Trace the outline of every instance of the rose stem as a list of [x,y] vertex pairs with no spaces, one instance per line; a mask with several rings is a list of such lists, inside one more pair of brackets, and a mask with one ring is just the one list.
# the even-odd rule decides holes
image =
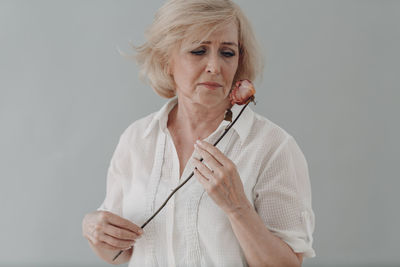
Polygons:
[[[186,183],[191,179],[194,174],[193,170],[188,177],[188,178],[177,187],[173,190],[164,202],[154,214],[141,226],[142,229],[158,214],[167,203],[172,196]],[[248,101],[245,105],[241,110],[237,117],[225,128],[224,132],[219,138],[212,146],[216,146],[219,142],[226,134],[229,130],[234,124],[241,115],[244,110],[251,101]],[[122,254],[124,250],[120,250],[114,257],[112,261],[115,261],[121,253]],[[199,159],[202,163],[203,159],[203,158]]]

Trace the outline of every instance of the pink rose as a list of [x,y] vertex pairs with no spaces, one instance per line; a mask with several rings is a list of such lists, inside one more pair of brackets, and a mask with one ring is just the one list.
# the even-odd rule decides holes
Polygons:
[[236,82],[235,86],[232,90],[230,94],[230,100],[232,105],[236,104],[241,105],[242,105],[254,100],[255,89],[251,81],[250,81],[246,79],[245,80],[241,80]]

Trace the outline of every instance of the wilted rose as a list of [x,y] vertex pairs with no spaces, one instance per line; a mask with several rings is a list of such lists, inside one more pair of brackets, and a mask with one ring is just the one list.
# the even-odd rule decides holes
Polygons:
[[236,104],[241,105],[242,105],[254,100],[255,89],[251,81],[250,81],[246,79],[245,80],[241,80],[236,82],[235,86],[232,90],[230,94],[230,100],[232,105]]

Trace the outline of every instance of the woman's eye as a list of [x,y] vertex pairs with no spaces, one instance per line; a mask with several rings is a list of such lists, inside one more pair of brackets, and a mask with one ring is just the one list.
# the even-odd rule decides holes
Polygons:
[[205,52],[205,50],[193,50],[195,51],[191,51],[192,54],[197,55],[203,55]]
[[222,54],[222,55],[226,57],[231,57],[235,56],[235,53],[233,52],[228,51],[224,51],[220,53]]
[[[235,52],[229,51],[222,51],[220,52],[222,56],[227,57],[231,57],[235,56]],[[204,49],[200,49],[202,50],[194,50],[190,52],[191,54],[196,55],[204,55],[207,51]]]

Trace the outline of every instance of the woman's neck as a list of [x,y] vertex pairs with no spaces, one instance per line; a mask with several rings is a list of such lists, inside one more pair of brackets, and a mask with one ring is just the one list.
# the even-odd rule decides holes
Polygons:
[[203,139],[210,135],[220,124],[224,118],[226,110],[231,107],[229,100],[224,101],[222,105],[218,105],[213,107],[205,107],[198,104],[188,103],[184,101],[180,101],[178,97],[178,102],[175,106],[171,111],[169,115],[168,123],[168,127],[172,126],[175,131],[179,131],[181,135],[185,136],[191,139],[197,140],[198,139]]

